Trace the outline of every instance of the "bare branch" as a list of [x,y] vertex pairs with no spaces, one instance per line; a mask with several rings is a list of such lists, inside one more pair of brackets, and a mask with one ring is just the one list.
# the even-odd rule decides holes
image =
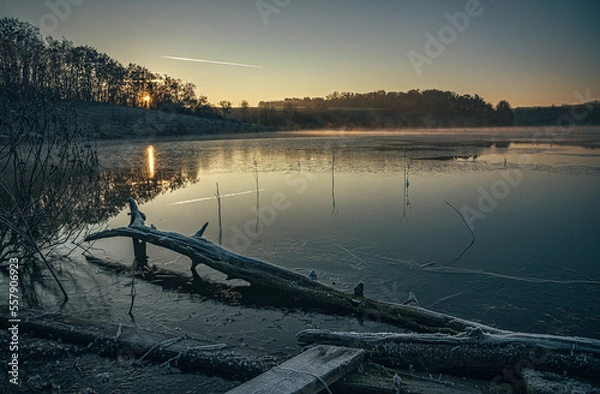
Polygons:
[[453,205],[448,202],[444,200],[444,204],[445,203],[459,215],[469,231],[471,235],[472,239],[468,246],[464,249],[463,250],[458,257],[451,261],[449,264],[452,264],[460,260],[464,255],[472,246],[475,242],[475,236],[471,228],[460,211],[456,209]]

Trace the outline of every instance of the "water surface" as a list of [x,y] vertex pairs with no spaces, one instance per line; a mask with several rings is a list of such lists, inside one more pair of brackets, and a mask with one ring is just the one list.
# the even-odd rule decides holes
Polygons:
[[[314,269],[322,281],[349,292],[359,279],[365,282],[367,297],[402,303],[412,291],[423,306],[513,330],[599,337],[600,234],[598,197],[600,189],[600,157],[594,143],[558,143],[536,139],[526,130],[515,136],[481,132],[474,134],[453,132],[425,135],[414,133],[284,134],[275,138],[112,144],[101,147],[104,164],[115,171],[132,171],[151,190],[161,190],[142,202],[141,208],[150,222],[163,230],[194,234],[206,221],[210,222],[205,238],[238,252],[307,274]],[[184,271],[190,266],[186,258],[150,245],[151,262]],[[96,244],[118,258],[131,260],[131,246],[128,240],[109,240]],[[129,224],[125,209],[107,223],[111,227]],[[221,281],[222,276],[208,269],[200,269],[202,276]],[[219,184],[221,225],[215,192]]]

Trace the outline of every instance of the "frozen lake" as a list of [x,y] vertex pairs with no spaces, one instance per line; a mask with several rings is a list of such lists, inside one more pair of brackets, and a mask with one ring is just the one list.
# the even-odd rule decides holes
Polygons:
[[[424,307],[514,330],[600,337],[600,223],[600,158],[595,131],[572,131],[567,139],[537,138],[538,130],[523,130],[500,133],[485,130],[418,133],[281,133],[264,138],[113,144],[101,145],[101,162],[114,173],[121,174],[119,188],[129,187],[149,220],[161,230],[193,234],[208,220],[206,238],[231,250],[307,274],[315,269],[321,281],[350,292],[358,280],[365,281],[367,297],[402,303],[412,291]],[[187,258],[149,245],[150,263],[182,271],[189,269]],[[131,242],[124,239],[98,242],[94,245],[121,260],[131,261]],[[129,224],[125,208],[108,222],[109,227]],[[222,275],[199,267],[202,276],[222,281]],[[221,205],[221,226],[215,189],[218,182]]]
[[[593,129],[572,130],[561,136],[547,130],[513,129],[348,133],[327,132],[275,133],[237,138],[172,141],[107,141],[98,145],[102,169],[94,229],[129,225],[127,198],[133,196],[147,216],[146,224],[165,230],[193,235],[207,220],[210,224],[204,236],[213,242],[241,254],[267,261],[307,275],[314,269],[321,281],[343,291],[351,291],[358,281],[365,281],[367,297],[392,302],[404,302],[412,291],[423,307],[510,330],[600,338],[600,203],[600,130]],[[190,294],[169,290],[141,280],[135,280],[134,323],[129,316],[132,288],[131,276],[99,268],[80,255],[54,261],[55,268],[71,299],[61,308],[62,295],[48,271],[27,285],[21,306],[60,312],[88,319],[135,324],[141,328],[179,335],[186,334],[214,343],[249,346],[275,352],[297,353],[296,332],[308,328],[378,332],[399,330],[382,323],[296,310],[241,305],[232,293]],[[130,239],[97,240],[89,250],[94,256],[128,265],[134,260]],[[189,275],[189,259],[148,244],[149,263]],[[223,275],[199,265],[200,276],[221,283],[226,282]],[[4,282],[0,282],[0,291],[8,291]],[[218,183],[221,208],[216,197]],[[246,285],[236,279],[232,285]]]

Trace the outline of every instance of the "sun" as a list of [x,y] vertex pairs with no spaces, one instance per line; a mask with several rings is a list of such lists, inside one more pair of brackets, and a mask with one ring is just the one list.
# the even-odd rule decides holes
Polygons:
[[146,93],[142,96],[141,101],[141,102],[144,108],[150,108],[150,106],[152,99],[149,93]]

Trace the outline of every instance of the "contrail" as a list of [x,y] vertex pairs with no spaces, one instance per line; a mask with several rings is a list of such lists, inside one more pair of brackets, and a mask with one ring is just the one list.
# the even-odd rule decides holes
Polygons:
[[245,64],[231,62],[221,61],[208,60],[200,59],[196,59],[181,57],[165,56],[161,56],[162,58],[174,60],[178,60],[196,62],[213,64],[244,67],[258,68],[262,68],[262,66]]

